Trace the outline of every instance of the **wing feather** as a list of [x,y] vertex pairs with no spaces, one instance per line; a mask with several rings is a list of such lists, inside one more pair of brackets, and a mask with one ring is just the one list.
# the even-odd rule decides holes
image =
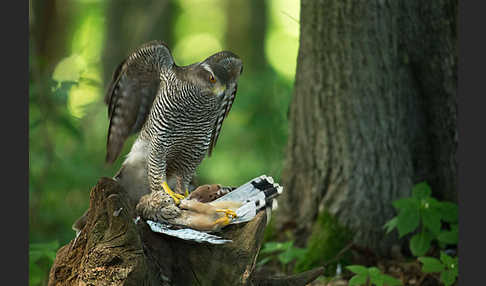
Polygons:
[[228,90],[225,94],[223,100],[222,98],[222,103],[221,107],[220,112],[216,120],[212,133],[212,135],[208,151],[208,156],[211,156],[213,148],[214,148],[217,142],[222,126],[224,119],[227,117],[235,99],[237,90],[237,86],[236,83],[233,90]]
[[106,162],[110,164],[116,160],[120,153],[126,140],[130,135],[139,131],[145,122],[160,86],[160,74],[164,68],[171,68],[174,63],[168,47],[162,41],[153,41],[143,45],[130,54],[116,69],[109,85],[107,93],[105,97],[105,102],[108,106],[109,125],[107,139],[107,147]]

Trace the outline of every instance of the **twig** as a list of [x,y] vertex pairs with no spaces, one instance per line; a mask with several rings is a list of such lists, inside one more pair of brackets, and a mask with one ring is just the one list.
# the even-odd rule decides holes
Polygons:
[[299,20],[293,17],[284,11],[281,11],[281,13],[287,16],[298,24],[299,22]]

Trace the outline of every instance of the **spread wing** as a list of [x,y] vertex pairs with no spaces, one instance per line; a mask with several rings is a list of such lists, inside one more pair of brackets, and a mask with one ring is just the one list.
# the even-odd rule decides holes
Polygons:
[[227,117],[235,99],[237,90],[237,85],[235,82],[234,87],[227,90],[224,95],[219,113],[214,126],[210,143],[208,151],[208,156],[211,156],[213,148],[214,148],[218,139],[222,126],[224,119]]
[[108,106],[109,126],[107,138],[107,147],[106,162],[111,164],[116,160],[120,153],[126,140],[130,135],[139,131],[145,122],[160,86],[160,74],[162,70],[172,67],[174,63],[173,59],[167,46],[162,41],[152,41],[141,46],[128,56],[117,68],[114,73],[105,98],[105,102]]

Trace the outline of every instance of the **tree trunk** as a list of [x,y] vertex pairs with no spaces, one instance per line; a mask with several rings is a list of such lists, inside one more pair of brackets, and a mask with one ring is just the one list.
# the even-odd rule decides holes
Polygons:
[[170,0],[162,0],[154,1],[148,0],[128,1],[110,0],[107,6],[106,19],[107,19],[105,43],[103,53],[104,73],[104,82],[108,83],[115,69],[132,50],[144,43],[154,40],[162,40],[171,46],[172,38],[171,30],[172,16],[172,6]]
[[305,285],[324,272],[321,268],[288,277],[269,277],[263,273],[254,274],[256,259],[263,240],[263,233],[266,223],[266,212],[261,212],[251,221],[245,224],[228,226],[221,235],[234,241],[223,245],[199,244],[155,233],[143,222],[134,223],[135,214],[126,194],[117,182],[108,178],[102,178],[92,190],[90,196],[90,204],[86,224],[77,238],[59,249],[50,272],[48,285]]
[[[320,245],[330,244],[334,233],[339,230],[341,240],[335,247],[344,247],[347,238],[352,239],[356,245],[367,248],[381,255],[387,255],[398,236],[385,234],[382,225],[395,214],[391,204],[393,200],[410,195],[413,184],[427,179],[436,196],[456,201],[456,165],[455,156],[457,141],[456,118],[457,56],[457,1],[433,1],[405,0],[399,1],[301,0],[300,43],[294,94],[289,113],[290,133],[282,183],[286,189],[279,201],[280,207],[276,216],[278,230],[289,229],[300,245],[319,241]],[[321,258],[331,255],[315,254]]]
[[233,16],[227,20],[226,39],[226,49],[233,51],[241,57],[245,64],[244,70],[251,73],[261,72],[267,68],[267,64],[264,49],[267,21],[266,13],[267,13],[266,5],[268,5],[265,1],[257,0],[234,0],[224,2],[229,15]]

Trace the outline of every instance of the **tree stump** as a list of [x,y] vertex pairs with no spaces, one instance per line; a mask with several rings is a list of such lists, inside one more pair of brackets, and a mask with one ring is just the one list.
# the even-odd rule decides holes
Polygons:
[[304,285],[312,281],[324,272],[322,268],[287,277],[269,277],[263,273],[254,274],[255,263],[263,240],[263,234],[266,223],[266,213],[261,211],[251,222],[226,227],[220,235],[233,241],[222,245],[200,244],[152,232],[146,223],[142,221],[135,223],[136,214],[123,189],[117,182],[109,178],[101,178],[90,194],[90,205],[86,224],[77,238],[59,249],[49,275],[48,285]]

